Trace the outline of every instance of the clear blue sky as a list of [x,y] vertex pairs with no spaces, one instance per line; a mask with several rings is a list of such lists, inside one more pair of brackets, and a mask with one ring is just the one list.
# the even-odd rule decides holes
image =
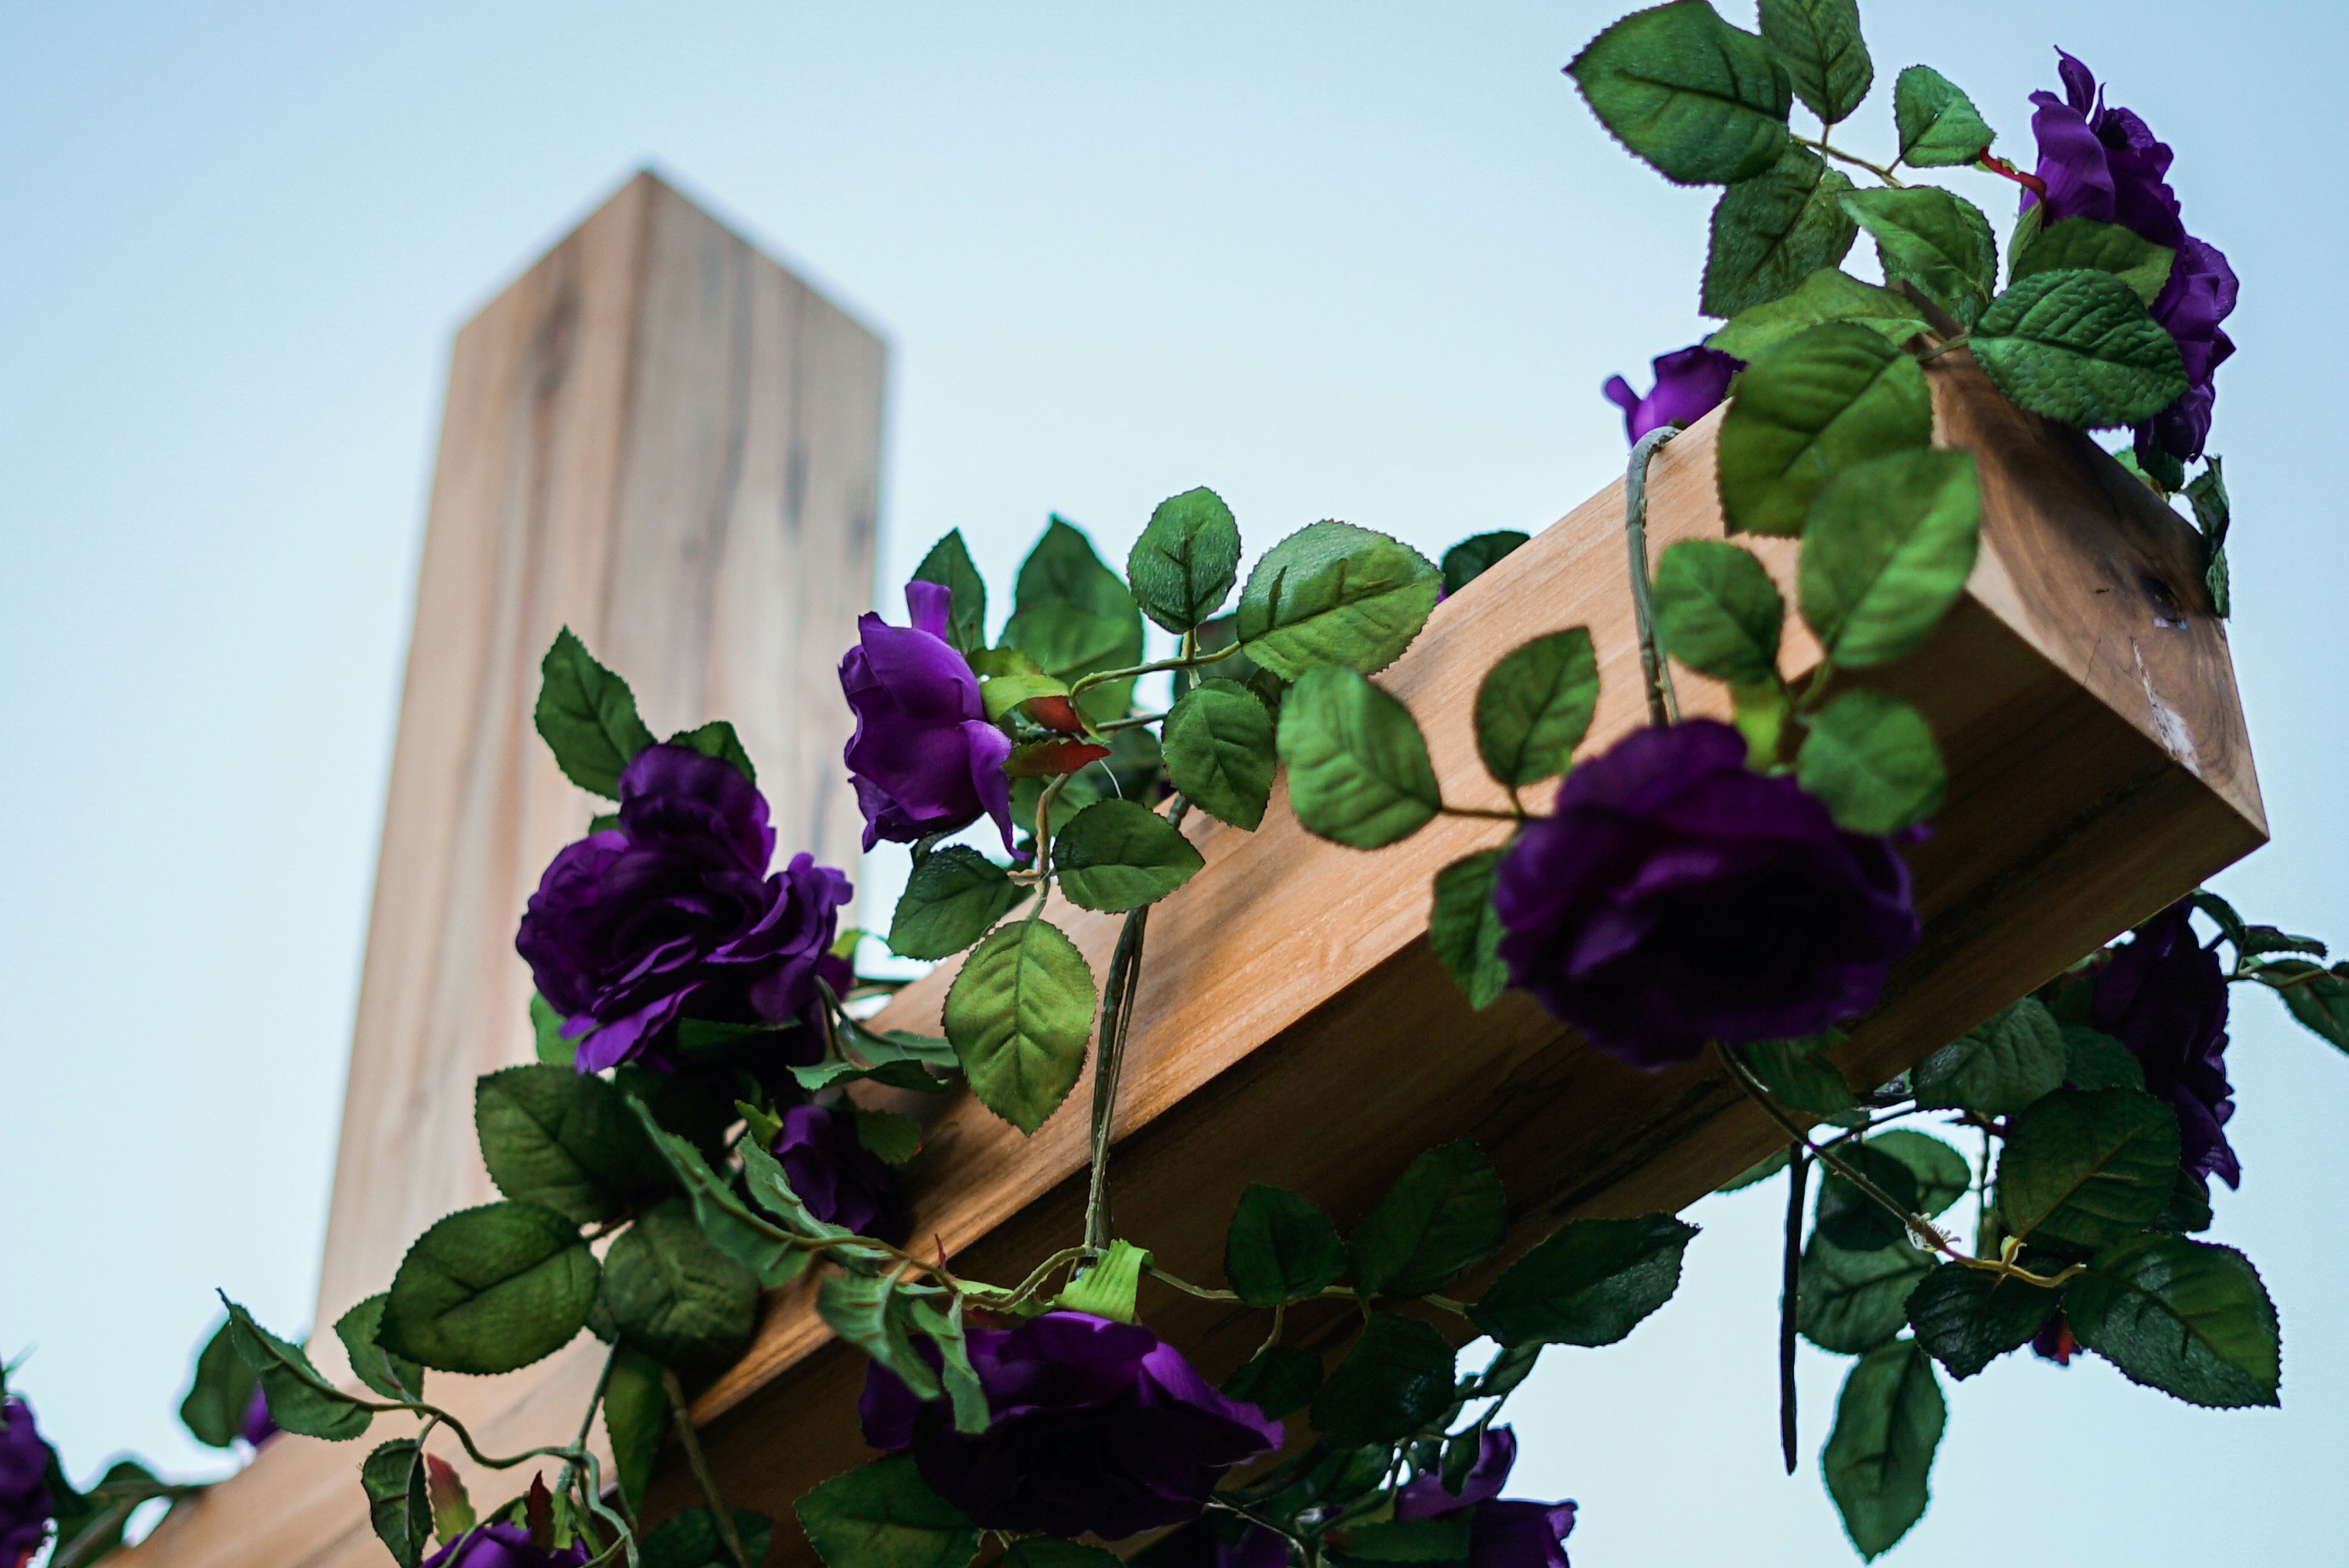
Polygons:
[[[631,169],[652,160],[887,331],[894,349],[885,582],[957,524],[999,581],[1049,509],[1084,521],[1120,555],[1158,498],[1202,481],[1219,487],[1257,543],[1324,515],[1389,530],[1430,549],[1485,528],[1542,526],[1620,463],[1621,428],[1599,384],[1690,339],[1708,195],[1669,189],[1603,137],[1557,69],[1618,8],[1589,4],[1180,5],[36,5],[9,0],[0,33],[0,698],[12,761],[0,774],[0,1354],[36,1347],[21,1377],[78,1474],[119,1447],[202,1467],[171,1415],[218,1284],[288,1328],[309,1310],[447,339],[476,304]],[[2189,224],[2228,251],[2246,283],[2216,427],[2237,500],[2235,649],[2278,842],[2220,884],[2260,918],[2349,938],[2349,847],[2338,830],[2348,563],[2335,478],[2345,409],[2333,336],[2345,211],[2332,148],[2349,28],[2334,5],[1876,2],[1867,15],[1881,85],[1852,138],[1886,147],[1890,74],[1926,58],[1968,87],[2012,153],[2028,148],[2026,92],[2054,83],[2053,43],[2080,53],[2173,144]],[[2192,1412],[2088,1362],[2065,1373],[2013,1358],[1954,1392],[1930,1515],[1894,1563],[2338,1561],[2337,1493],[2349,1433],[2349,1281],[2335,1211],[2349,1063],[2243,996],[2231,1056],[2246,1190],[2220,1197],[2219,1235],[2248,1248],[2283,1305],[2284,1410]],[[1519,1405],[1525,1493],[1578,1497],[1580,1568],[1848,1562],[1814,1467],[1780,1478],[1773,1439],[1775,1192],[1704,1203],[1683,1296],[1618,1350],[1564,1354]],[[1823,1439],[1841,1362],[1806,1353],[1806,1454]]]

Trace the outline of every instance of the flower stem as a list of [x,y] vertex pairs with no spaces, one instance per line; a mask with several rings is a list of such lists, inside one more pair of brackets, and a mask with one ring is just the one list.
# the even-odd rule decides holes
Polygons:
[[661,1379],[676,1420],[680,1443],[712,1517],[718,1533],[738,1568],[754,1568],[737,1531],[731,1511],[726,1507],[698,1439],[683,1389],[674,1371],[664,1367]]
[[1072,698],[1095,686],[1154,673],[1185,669],[1222,662],[1237,651],[1237,645],[1207,653],[1176,656],[1118,669],[1094,672],[1080,678],[1071,686],[1069,696]]
[[1091,1136],[1091,1161],[1082,1244],[1095,1256],[1109,1248],[1112,1229],[1107,1175],[1116,1098],[1150,905],[1142,905],[1126,914],[1103,986],[1102,1021],[1096,1060]]
[[1809,1161],[1803,1149],[1790,1150],[1788,1191],[1782,1272],[1782,1305],[1779,1345],[1780,1434],[1785,1474],[1794,1475],[1797,1462],[1797,1395],[1795,1375],[1798,1285],[1802,1250],[1803,1216]]
[[1838,149],[1827,142],[1823,136],[1816,139],[1795,136],[1792,139],[1826,156],[1862,169],[1878,177],[1889,186],[1896,189],[1903,188],[1904,182],[1898,178],[1890,165],[1881,165]]
[[1640,654],[1644,686],[1651,724],[1660,727],[1678,721],[1677,704],[1671,676],[1655,628],[1646,539],[1646,483],[1648,469],[1654,452],[1681,432],[1678,426],[1666,425],[1647,432],[1633,445],[1627,467],[1625,526],[1631,591]]

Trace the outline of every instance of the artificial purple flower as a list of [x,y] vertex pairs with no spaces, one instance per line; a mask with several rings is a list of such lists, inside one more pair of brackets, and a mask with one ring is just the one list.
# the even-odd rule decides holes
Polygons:
[[878,1449],[912,1451],[928,1485],[984,1528],[1117,1539],[1195,1519],[1227,1470],[1279,1448],[1284,1429],[1255,1407],[1223,1396],[1148,1328],[1077,1312],[1055,1310],[1004,1331],[972,1328],[967,1336],[971,1361],[993,1417],[986,1432],[957,1433],[944,1397],[923,1403],[877,1362],[870,1367],[858,1408],[865,1440]]
[[1505,933],[1498,948],[1516,986],[1531,991],[1554,1015],[1580,1027],[1592,1045],[1640,1068],[1655,1068],[1692,1059],[1710,1040],[1736,1043],[1812,1035],[1875,1005],[1890,965],[1916,944],[1920,932],[1906,867],[1889,840],[1838,829],[1824,805],[1790,778],[1751,771],[1743,736],[1723,723],[1693,721],[1640,731],[1567,776],[1552,816],[1527,825],[1499,862],[1493,902]]
[[[2081,216],[2115,223],[2177,253],[2169,278],[2150,306],[2151,315],[2177,340],[2189,378],[2189,391],[2135,431],[2140,455],[2157,446],[2182,461],[2200,456],[2209,428],[2215,369],[2234,349],[2220,325],[2237,304],[2238,282],[2221,252],[2186,232],[2178,200],[2166,180],[2174,155],[2135,112],[2105,104],[2099,85],[2084,63],[2058,49],[2064,96],[2034,92],[2033,128],[2038,149],[2037,180],[2045,187],[2044,222]],[[2043,199],[2026,191],[2024,208]]]
[[1658,356],[1651,363],[1656,379],[1654,389],[1642,398],[1620,375],[1609,379],[1602,393],[1624,410],[1628,439],[1634,442],[1651,430],[1665,425],[1690,426],[1724,399],[1731,379],[1747,362],[1699,345]]
[[865,822],[864,846],[868,851],[881,840],[904,842],[962,829],[985,815],[994,818],[1008,849],[1012,843],[1009,779],[1002,767],[1011,751],[1010,738],[987,719],[978,681],[962,655],[946,639],[952,594],[946,586],[917,580],[905,585],[911,625],[895,628],[870,612],[859,617],[859,644],[843,657],[840,673],[843,692],[856,717],[856,729],[843,754]]
[[271,1417],[264,1389],[257,1379],[240,1422],[239,1434],[249,1444],[256,1448],[278,1432],[279,1429]]
[[0,1399],[0,1568],[20,1568],[47,1539],[55,1502],[46,1480],[52,1452],[39,1434],[30,1408],[20,1398]]
[[2032,1342],[2034,1354],[2041,1358],[2066,1367],[2080,1348],[2065,1315],[2059,1308],[2037,1332]]
[[598,1071],[647,1054],[680,1016],[739,1023],[781,1023],[804,1016],[817,1000],[817,981],[845,982],[844,965],[829,955],[838,910],[851,896],[847,877],[799,853],[782,872],[768,874],[775,841],[763,796],[736,767],[682,746],[663,744],[641,750],[619,776],[618,827],[572,843],[557,854],[529,903],[515,943],[542,995],[566,1017],[565,1035],[583,1036],[575,1061],[580,1071]]
[[1424,1470],[1395,1493],[1393,1517],[1399,1521],[1446,1518],[1474,1508],[1467,1568],[1569,1568],[1563,1542],[1574,1526],[1577,1506],[1572,1501],[1549,1503],[1497,1498],[1517,1455],[1513,1431],[1506,1427],[1485,1431],[1477,1460],[1456,1493],[1444,1489],[1439,1473]]
[[2216,947],[2200,945],[2190,923],[2190,902],[2179,901],[2137,929],[2127,944],[2114,950],[2095,976],[2091,1013],[2093,1025],[2127,1045],[2144,1069],[2147,1091],[2170,1103],[2178,1119],[2183,1170],[2202,1179],[2216,1174],[2232,1187],[2240,1185],[2240,1167],[2222,1130],[2235,1110],[2223,1065],[2230,989]]
[[584,1542],[560,1548],[536,1545],[524,1527],[510,1523],[492,1523],[471,1530],[425,1561],[421,1568],[580,1568],[591,1556]]
[[892,1168],[861,1143],[853,1113],[842,1109],[804,1104],[783,1111],[781,1130],[771,1147],[792,1187],[815,1218],[895,1245],[904,1241],[909,1230],[909,1218]]

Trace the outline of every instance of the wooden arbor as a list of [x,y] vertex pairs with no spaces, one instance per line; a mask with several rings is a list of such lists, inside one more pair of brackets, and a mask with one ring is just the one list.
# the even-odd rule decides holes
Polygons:
[[[1231,1203],[1249,1180],[1295,1188],[1350,1222],[1420,1149],[1461,1135],[1476,1139],[1502,1171],[1514,1202],[1511,1255],[1565,1217],[1678,1209],[1754,1161],[1775,1140],[1772,1128],[1705,1064],[1645,1076],[1596,1054],[1521,996],[1472,1014],[1434,961],[1425,939],[1433,872],[1495,838],[1496,825],[1453,819],[1371,857],[1309,838],[1277,802],[1256,834],[1196,821],[1206,869],[1154,915],[1117,1125],[1118,1229],[1190,1278],[1215,1279]],[[1940,441],[1975,453],[1984,485],[1983,545],[1965,599],[1922,656],[1890,672],[1887,687],[1925,710],[1944,743],[1951,785],[1932,840],[1912,852],[1927,936],[1841,1055],[1854,1080],[1880,1082],[2261,842],[2265,828],[2222,627],[2209,613],[2193,531],[2082,436],[2013,410],[1958,353],[1931,365]],[[1440,607],[1417,645],[1379,680],[1420,715],[1449,799],[1499,804],[1466,733],[1474,686],[1499,655],[1530,635],[1581,623],[1592,628],[1604,685],[1590,746],[1604,747],[1642,719],[1615,484]],[[695,1414],[730,1501],[778,1517],[780,1555],[806,1556],[788,1520],[793,1498],[862,1457],[851,1410],[863,1357],[830,1338],[803,1283],[771,1297],[753,1351],[702,1396]],[[1081,1114],[1066,1110],[1029,1139],[957,1099],[933,1114],[916,1220],[977,1277],[1014,1277],[1079,1228],[1085,1138]],[[142,1552],[158,1563],[374,1563],[352,1451],[289,1438]],[[1662,450],[1651,475],[1652,546],[1721,532],[1712,478],[1716,416]],[[584,1341],[476,1429],[499,1448],[545,1439],[575,1413],[592,1371]],[[1220,1374],[1254,1348],[1215,1304],[1145,1292],[1144,1314]],[[934,1032],[948,975],[941,972],[900,995],[883,1023]],[[1100,973],[1117,922],[1061,913]],[[654,1512],[689,1501],[691,1485],[674,1464],[655,1485]],[[1687,707],[1724,712],[1723,694],[1683,675]],[[1790,577],[1792,551],[1764,543],[1772,569]]]

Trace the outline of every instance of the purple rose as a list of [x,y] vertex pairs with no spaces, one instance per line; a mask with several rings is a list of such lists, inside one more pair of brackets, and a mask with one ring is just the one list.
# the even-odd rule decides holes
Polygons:
[[2228,985],[2215,944],[2200,946],[2190,923],[2190,903],[2181,900],[2137,929],[2127,944],[2114,950],[2095,976],[2091,1013],[2095,1026],[2127,1044],[2144,1069],[2147,1091],[2168,1102],[2176,1111],[2180,1130],[2182,1168],[2199,1178],[2218,1174],[2230,1188],[2239,1186],[2241,1169],[2222,1129],[2235,1111],[2222,1058],[2227,1047]]
[[892,1169],[860,1142],[854,1115],[846,1109],[804,1104],[782,1112],[782,1127],[771,1148],[792,1189],[816,1218],[895,1245],[903,1242],[909,1231],[909,1218]]
[[9,1398],[0,1402],[0,1568],[20,1568],[47,1539],[55,1502],[45,1480],[52,1453],[37,1430],[32,1410],[21,1398]]
[[1498,1499],[1517,1454],[1513,1430],[1506,1427],[1485,1430],[1477,1460],[1456,1494],[1444,1489],[1438,1472],[1423,1471],[1396,1492],[1392,1517],[1400,1521],[1446,1518],[1473,1507],[1468,1568],[1568,1568],[1563,1542],[1574,1526],[1577,1505],[1570,1501],[1553,1503]]
[[1733,376],[1744,367],[1746,361],[1698,345],[1656,357],[1651,363],[1657,380],[1653,390],[1644,397],[1637,394],[1625,378],[1618,375],[1604,384],[1603,394],[1625,411],[1628,439],[1634,442],[1649,431],[1667,424],[1691,425],[1723,400]]
[[257,1380],[240,1423],[239,1433],[247,1443],[257,1448],[280,1429],[271,1417],[264,1389]]
[[[2178,342],[2189,379],[2188,392],[2135,431],[2140,454],[2157,446],[2182,461],[2200,456],[2208,434],[2214,395],[2212,377],[2217,366],[2234,352],[2220,324],[2237,304],[2238,282],[2221,252],[2186,232],[2178,200],[2166,181],[2173,153],[2132,110],[2106,105],[2093,75],[2081,61],[2058,49],[2064,96],[2034,92],[2033,128],[2040,153],[2036,175],[2045,188],[2044,222],[2081,216],[2122,225],[2142,237],[2177,252],[2168,280],[2149,308],[2153,316]],[[2026,191],[2024,208],[2040,199]]]
[[946,1399],[917,1402],[899,1379],[877,1365],[871,1367],[858,1408],[865,1440],[878,1449],[913,1449],[920,1472],[934,1490],[984,1528],[1117,1539],[1196,1518],[1226,1471],[1279,1448],[1284,1429],[1252,1406],[1226,1398],[1202,1378],[1184,1357],[1148,1329],[1077,1312],[1055,1310],[1004,1331],[972,1328],[968,1336],[970,1357],[993,1416],[988,1430],[972,1436],[956,1431]]
[[1591,1044],[1640,1068],[1655,1068],[1692,1059],[1710,1039],[1733,1043],[1812,1035],[1875,1005],[1889,966],[1919,940],[1907,869],[1887,839],[1846,831],[1793,779],[1748,769],[1744,738],[1723,723],[1694,721],[1640,731],[1568,775],[1552,816],[1526,826],[1498,866],[1493,903],[1505,932],[1498,949],[1516,986],[1531,991],[1556,1016],[1580,1027]]
[[1008,849],[1012,844],[1009,779],[1002,768],[1012,748],[1009,736],[987,720],[977,678],[962,655],[945,640],[951,596],[946,586],[916,580],[905,585],[911,626],[893,627],[871,612],[859,618],[860,645],[844,655],[840,672],[843,689],[856,717],[856,729],[843,754],[865,822],[864,847],[869,851],[882,839],[904,843],[964,828],[985,815],[994,818]]
[[645,1054],[680,1016],[739,1023],[779,1023],[803,1016],[817,1000],[816,981],[845,982],[844,965],[829,956],[837,911],[851,896],[847,877],[799,853],[781,873],[768,874],[775,841],[763,796],[737,768],[679,745],[648,747],[629,762],[619,778],[618,826],[568,845],[554,859],[528,905],[515,943],[543,995],[568,1019],[565,1034],[584,1036],[576,1058],[580,1071],[598,1071]]
[[524,1527],[510,1523],[492,1523],[472,1529],[424,1562],[422,1568],[580,1568],[591,1556],[584,1543],[562,1548],[536,1545]]

